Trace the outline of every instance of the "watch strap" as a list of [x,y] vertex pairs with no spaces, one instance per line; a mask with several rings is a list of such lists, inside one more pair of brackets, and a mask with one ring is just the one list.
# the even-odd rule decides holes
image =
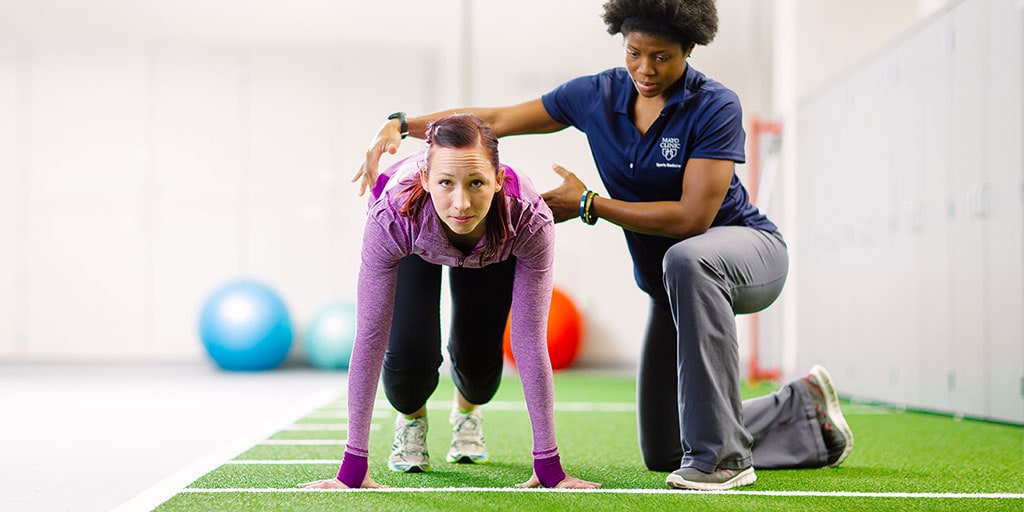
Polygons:
[[400,128],[401,138],[404,139],[408,136],[408,126],[406,114],[400,111],[391,114],[386,118],[389,120],[398,119],[400,123]]

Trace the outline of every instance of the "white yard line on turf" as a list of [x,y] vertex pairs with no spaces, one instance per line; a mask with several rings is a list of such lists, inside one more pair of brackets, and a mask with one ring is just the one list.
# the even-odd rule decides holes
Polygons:
[[286,460],[256,460],[235,459],[225,462],[226,465],[296,465],[319,464],[327,464],[340,465],[341,461],[340,459],[334,460],[298,459]]
[[260,445],[282,445],[286,446],[291,445],[343,445],[347,443],[347,439],[326,439],[322,440],[264,440],[255,444]]
[[[554,402],[554,408],[555,412],[635,412],[637,406],[632,402]],[[509,411],[514,412],[527,411],[525,401],[493,401],[482,406],[483,411]],[[448,410],[452,408],[452,402],[430,400],[427,404],[427,409],[443,409]],[[378,401],[375,405],[375,410],[383,406],[389,406],[386,401]]]
[[203,475],[222,465],[228,460],[247,450],[283,428],[293,424],[311,410],[319,407],[337,398],[337,388],[327,388],[284,410],[281,414],[204,458],[165,479],[151,488],[115,509],[114,512],[150,511],[180,492],[185,487]]
[[[635,403],[631,402],[555,402],[554,408],[556,412],[635,412],[636,408]],[[906,411],[889,407],[855,403],[843,403],[843,414],[849,416],[901,414]],[[482,406],[484,411],[489,410],[507,412],[526,411],[525,402],[519,401],[494,401]],[[345,405],[336,405],[329,407],[322,407],[305,418],[328,418],[347,419],[347,411]],[[394,415],[394,410],[386,400],[377,400],[374,404],[374,418],[387,417]],[[452,401],[430,400],[427,404],[427,409],[439,409],[446,410],[452,407]]]
[[[348,424],[342,424],[310,423],[297,423],[280,428],[279,431],[324,431],[347,430]],[[381,430],[381,425],[375,423],[370,426],[370,430]]]
[[[555,402],[554,407],[557,412],[635,412],[636,408],[635,403],[631,402]],[[521,411],[526,411],[525,401],[493,401],[482,406],[483,410],[516,412]],[[336,406],[330,407],[322,407],[307,417],[346,418],[346,406]],[[387,401],[378,399],[374,404],[374,417],[393,415],[395,411]],[[426,405],[428,409],[439,409],[448,410],[452,408],[452,401],[438,400],[429,400]]]
[[343,430],[347,430],[347,424],[326,424],[312,423],[298,424],[299,423],[282,428],[281,431],[324,431]]
[[263,488],[190,488],[182,490],[183,493],[291,493],[318,492],[389,493],[490,493],[523,492],[586,493],[629,494],[663,494],[692,495],[696,496],[710,494],[761,496],[797,497],[885,498],[957,499],[1015,499],[1024,500],[1024,493],[945,493],[881,492],[811,491],[748,491],[736,490],[714,491],[686,491],[671,489],[623,489],[603,488],[582,490],[578,489],[518,488],[485,488],[454,487],[450,488],[392,488],[351,490],[347,489]]

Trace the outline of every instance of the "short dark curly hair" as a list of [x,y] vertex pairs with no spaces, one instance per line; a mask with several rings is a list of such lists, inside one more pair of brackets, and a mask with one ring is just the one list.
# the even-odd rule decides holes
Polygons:
[[611,0],[603,5],[604,10],[603,19],[607,26],[608,32],[613,35],[620,33],[625,35],[634,32],[666,37],[679,41],[685,47],[692,45],[707,45],[713,40],[718,28],[718,18],[715,0]]

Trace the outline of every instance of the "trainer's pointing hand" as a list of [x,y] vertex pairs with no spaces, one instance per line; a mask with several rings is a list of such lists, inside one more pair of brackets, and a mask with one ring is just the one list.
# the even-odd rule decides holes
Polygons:
[[576,175],[558,164],[554,164],[553,169],[563,180],[561,185],[542,194],[542,197],[552,211],[556,224],[579,216],[579,204],[581,196],[587,189],[583,182],[576,177]]

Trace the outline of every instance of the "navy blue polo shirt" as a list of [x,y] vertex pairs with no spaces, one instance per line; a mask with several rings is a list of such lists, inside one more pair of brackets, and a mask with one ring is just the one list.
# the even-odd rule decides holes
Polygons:
[[[613,68],[595,75],[579,77],[563,84],[542,97],[543,106],[554,120],[575,127],[586,134],[598,172],[610,197],[629,202],[675,201],[680,199],[683,175],[687,161],[691,158],[730,160],[741,163],[745,161],[742,115],[739,99],[735,93],[688,65],[683,77],[657,119],[642,137],[627,115],[637,93],[626,68]],[[680,240],[671,238],[624,231],[634,263],[635,274],[639,287],[649,293],[663,294],[662,275],[662,260],[666,250]],[[711,226],[740,225],[775,232],[778,228],[750,203],[747,193],[734,172],[728,192]]]

